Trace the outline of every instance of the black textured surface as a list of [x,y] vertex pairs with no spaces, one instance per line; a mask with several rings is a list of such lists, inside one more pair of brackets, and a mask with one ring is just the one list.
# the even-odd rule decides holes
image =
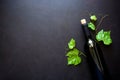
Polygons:
[[118,0],[0,0],[0,80],[91,80],[91,75],[89,71],[88,65],[85,57],[82,57],[83,61],[79,66],[75,67],[71,66],[67,66],[67,61],[65,55],[65,48],[70,38],[73,37],[76,39],[77,43],[77,48],[81,50],[85,50],[83,48],[85,41],[83,34],[83,32],[80,25],[79,20],[83,18],[87,18],[88,20],[89,13],[94,13],[98,16],[100,17],[107,14],[109,16],[105,18],[100,28],[104,28],[106,30],[111,30],[111,35],[113,40],[113,44],[110,46],[105,46],[101,45],[107,65],[113,80],[120,80],[120,61],[120,55],[119,51],[120,47],[119,34],[120,26],[119,20],[120,16],[119,9],[119,4]]

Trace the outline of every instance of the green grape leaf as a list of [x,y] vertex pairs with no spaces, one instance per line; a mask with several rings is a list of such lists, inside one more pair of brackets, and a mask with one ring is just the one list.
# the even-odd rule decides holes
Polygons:
[[67,52],[66,56],[69,58],[67,58],[68,62],[68,65],[79,65],[77,64],[81,63],[81,57],[79,55],[79,50],[75,48]]
[[79,52],[79,50],[75,48],[74,49],[67,52],[66,56],[70,57],[73,56],[78,56]]
[[96,15],[91,15],[90,18],[90,20],[94,21],[98,20],[97,19]]
[[68,44],[68,48],[71,49],[73,49],[74,48],[76,44],[74,39],[72,37]]
[[77,65],[81,62],[81,58],[78,56],[74,56],[72,57],[68,57],[68,65],[73,65],[71,64],[76,65]]
[[96,36],[97,41],[102,41],[104,37],[104,31],[102,30],[98,32]]
[[111,36],[110,35],[110,31],[104,31],[102,30],[98,32],[96,36],[96,39],[99,41],[104,41],[102,42],[106,45],[110,45],[112,42]]
[[95,26],[91,21],[90,23],[89,21],[88,26],[91,30],[95,30]]
[[106,31],[105,33],[104,31],[104,44],[109,45],[112,43],[112,40],[110,36],[110,31]]

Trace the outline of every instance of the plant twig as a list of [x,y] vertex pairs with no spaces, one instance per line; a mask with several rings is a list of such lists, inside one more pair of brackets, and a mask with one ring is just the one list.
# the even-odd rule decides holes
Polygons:
[[96,27],[96,33],[97,31],[104,19],[105,18],[109,15],[106,15],[102,17],[100,21]]
[[86,57],[86,55],[82,52],[80,52],[80,55],[82,55]]

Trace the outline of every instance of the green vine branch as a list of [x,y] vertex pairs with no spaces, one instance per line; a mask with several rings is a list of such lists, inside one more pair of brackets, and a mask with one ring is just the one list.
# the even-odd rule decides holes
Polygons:
[[[102,28],[99,32],[98,29],[102,23],[103,21],[108,15],[106,15],[101,18],[99,23],[98,24],[97,26],[95,23],[97,20],[97,19],[96,15],[93,15],[89,14],[90,16],[90,22],[88,24],[88,28],[89,28],[91,33],[94,32],[93,35],[95,41],[98,42],[102,41],[104,45],[110,45],[112,42],[111,36],[110,35],[111,31],[104,31]],[[65,49],[67,50],[66,53],[68,64],[69,65],[75,65],[75,66],[81,63],[82,61],[81,57],[82,55],[86,57],[86,55],[81,51],[76,48],[76,42],[74,38],[71,38],[70,41],[69,40],[67,47],[69,47]]]

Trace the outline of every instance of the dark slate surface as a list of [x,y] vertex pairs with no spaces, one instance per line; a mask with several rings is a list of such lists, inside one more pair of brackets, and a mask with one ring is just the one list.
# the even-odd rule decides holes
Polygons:
[[110,72],[110,74],[113,80],[120,80],[120,55],[119,51],[120,47],[120,43],[119,39],[120,39],[119,25],[120,25],[119,21],[120,15],[119,4],[118,0],[0,0],[0,80],[92,80],[91,78],[91,74],[89,71],[88,64],[85,57],[82,57],[83,61],[80,65],[75,67],[71,66],[67,66],[67,61],[65,55],[65,48],[70,38],[75,38],[77,43],[77,48],[83,51],[83,47],[85,42],[84,36],[79,22],[80,19],[84,18],[88,19],[89,13],[94,13],[98,16],[99,20],[101,16],[105,15],[109,15],[109,16],[105,18],[99,29],[103,28],[106,30],[111,30],[111,35],[113,40],[113,44],[111,46],[107,46],[101,45],[108,68]]

